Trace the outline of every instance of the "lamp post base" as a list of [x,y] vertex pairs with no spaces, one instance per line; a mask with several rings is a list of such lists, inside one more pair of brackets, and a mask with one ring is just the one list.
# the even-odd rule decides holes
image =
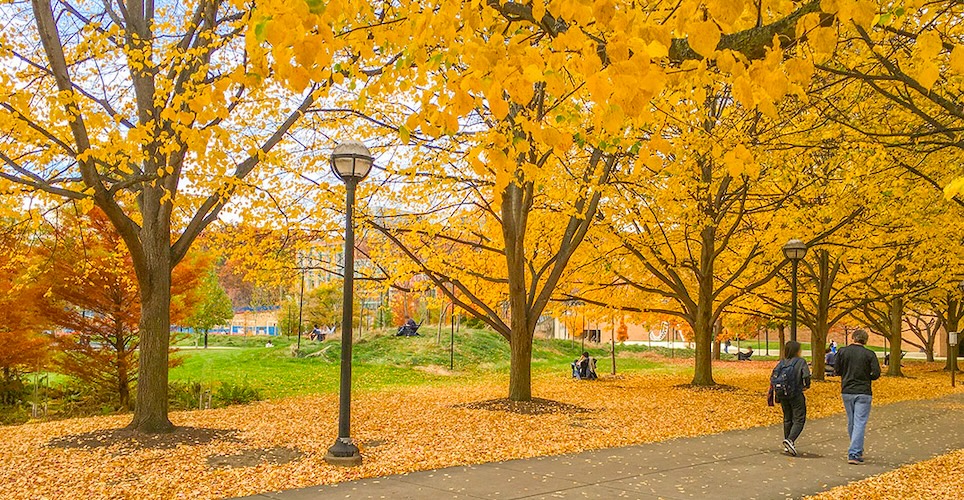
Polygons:
[[338,438],[335,443],[328,451],[324,458],[327,463],[332,465],[345,467],[358,466],[362,464],[362,459],[359,448],[352,442],[351,438]]

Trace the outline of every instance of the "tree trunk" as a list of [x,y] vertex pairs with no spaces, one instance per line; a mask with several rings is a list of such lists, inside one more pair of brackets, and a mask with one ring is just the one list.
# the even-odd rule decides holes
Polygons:
[[505,252],[508,275],[509,307],[510,376],[509,399],[513,401],[531,401],[531,354],[535,321],[530,322],[525,279],[525,233],[527,221],[526,191],[515,182],[510,182],[503,194],[503,235],[505,243]]
[[828,332],[828,328],[825,322],[817,327],[811,334],[812,378],[815,380],[824,380],[825,370],[826,342]]
[[701,233],[702,244],[701,255],[701,274],[699,281],[699,291],[694,329],[694,339],[696,344],[694,377],[691,385],[700,386],[716,386],[712,373],[712,367],[714,336],[715,331],[713,323],[713,279],[715,230],[713,226],[706,226]]
[[128,370],[126,364],[127,360],[119,356],[118,359],[118,372],[117,377],[119,400],[120,406],[122,409],[129,410],[131,409],[130,398],[130,391],[128,374]]
[[116,387],[118,392],[118,397],[119,407],[124,410],[131,410],[129,372],[129,357],[133,354],[127,350],[127,340],[121,311],[125,304],[115,302],[114,330],[112,334],[112,341],[115,354],[114,362],[115,366]]
[[927,362],[935,362],[934,347],[934,343],[930,342],[925,344],[925,354]]
[[147,257],[147,272],[145,276],[138,275],[141,299],[141,317],[139,325],[139,336],[140,360],[134,417],[128,428],[143,433],[164,433],[173,431],[174,427],[168,418],[168,383],[170,331],[171,279],[170,254],[170,244],[162,241],[155,246]]
[[816,308],[816,320],[811,332],[812,379],[817,380],[825,380],[825,365],[826,345],[829,334],[830,297],[832,289],[829,251],[819,248],[815,253],[817,265],[818,280],[818,294]]
[[120,407],[125,410],[131,410],[129,374],[129,366],[128,359],[132,354],[125,349],[124,335],[122,331],[116,333],[115,345],[116,351],[116,367],[117,385]]
[[699,386],[714,386],[715,382],[712,375],[712,328],[710,315],[710,311],[698,311],[697,320],[694,329],[695,351],[695,371],[692,385]]
[[890,306],[890,330],[889,334],[891,346],[889,357],[889,367],[887,373],[888,376],[894,376],[898,377],[903,376],[901,370],[901,354],[903,303],[903,298],[899,296],[892,298]]
[[720,338],[722,334],[722,318],[719,318],[715,323],[713,329],[713,360],[720,360],[722,352],[722,343]]
[[517,325],[513,317],[512,326],[512,338],[510,342],[511,355],[509,399],[513,401],[531,401],[531,359],[533,336],[532,332],[525,329],[523,325]]
[[784,359],[785,350],[784,347],[786,342],[785,338],[786,328],[785,324],[781,323],[778,326],[779,353],[779,359]]
[[945,331],[942,341],[943,345],[947,346],[946,353],[946,358],[944,371],[959,370],[958,366],[957,359],[952,356],[952,350],[948,343],[947,332],[959,331],[960,317],[960,305],[959,300],[948,294],[945,303],[946,307],[945,314],[945,322],[946,320]]
[[[208,348],[208,331],[206,328],[204,331],[204,340],[203,344],[205,350],[206,349]],[[289,333],[289,338],[290,336],[290,331]]]

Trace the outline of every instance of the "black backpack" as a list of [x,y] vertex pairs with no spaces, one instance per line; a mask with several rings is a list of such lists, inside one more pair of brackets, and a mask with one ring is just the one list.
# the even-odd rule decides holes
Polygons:
[[797,380],[796,359],[792,360],[781,360],[774,369],[771,375],[771,386],[776,400],[781,401],[790,397],[798,392],[799,381]]

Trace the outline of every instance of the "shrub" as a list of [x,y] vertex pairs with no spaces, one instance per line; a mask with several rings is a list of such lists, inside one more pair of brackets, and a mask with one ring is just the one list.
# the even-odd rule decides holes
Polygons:
[[262,399],[259,391],[245,382],[242,384],[236,384],[229,382],[223,382],[218,388],[214,394],[214,399],[218,406],[224,406],[236,404],[245,404]]
[[0,378],[0,406],[15,406],[25,399],[28,394],[26,386],[19,377],[11,377],[6,380]]
[[207,399],[203,386],[200,382],[192,381],[173,381],[169,383],[169,391],[168,398],[171,409],[182,410],[200,409],[203,408],[202,402]]
[[464,324],[467,328],[474,329],[487,329],[488,325],[483,321],[473,316],[471,316],[465,319]]
[[109,408],[117,408],[112,405],[113,395],[103,393],[95,386],[76,379],[50,387],[50,408],[47,412],[55,414],[60,418],[70,418],[97,414],[110,413]]
[[21,405],[16,405],[14,406],[8,406],[0,407],[0,426],[13,425],[18,425],[27,422],[30,418],[30,411],[25,407]]

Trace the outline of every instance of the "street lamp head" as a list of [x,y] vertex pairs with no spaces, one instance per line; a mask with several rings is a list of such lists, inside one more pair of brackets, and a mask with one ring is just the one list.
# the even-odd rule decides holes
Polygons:
[[798,239],[790,239],[783,247],[783,252],[787,259],[794,261],[802,260],[805,256],[808,248],[804,242]]
[[337,145],[331,155],[331,165],[333,173],[340,179],[344,181],[349,180],[360,181],[366,177],[371,170],[373,163],[373,158],[369,149],[362,143],[358,141],[347,141]]

